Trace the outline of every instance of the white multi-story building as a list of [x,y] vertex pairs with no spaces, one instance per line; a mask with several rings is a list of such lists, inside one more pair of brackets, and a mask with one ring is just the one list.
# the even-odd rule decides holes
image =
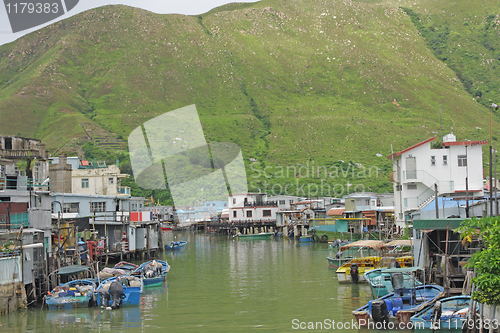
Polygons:
[[431,143],[435,137],[426,140],[387,157],[393,161],[393,171],[390,177],[394,185],[394,206],[396,226],[402,228],[406,226],[406,221],[410,220],[413,213],[423,208],[433,200],[436,189],[439,196],[451,196],[464,197],[468,186],[468,192],[471,197],[483,194],[483,178],[482,145],[486,145],[488,141],[456,141],[455,135],[449,134],[443,137],[443,142],[439,148],[432,148]]
[[229,222],[242,221],[249,222],[272,221],[276,221],[276,214],[279,210],[278,203],[275,201],[267,201],[267,194],[263,193],[245,193],[243,194],[233,194],[229,195],[228,203],[229,217]]

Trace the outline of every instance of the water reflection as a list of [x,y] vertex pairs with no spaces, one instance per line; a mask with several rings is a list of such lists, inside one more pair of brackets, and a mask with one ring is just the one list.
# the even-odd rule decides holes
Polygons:
[[[371,296],[368,284],[338,284],[334,269],[329,268],[326,257],[332,255],[328,245],[319,243],[304,245],[292,240],[239,241],[228,236],[216,236],[190,232],[163,233],[165,240],[188,240],[185,250],[164,252],[162,258],[172,266],[164,286],[145,289],[138,307],[131,307],[110,311],[96,308],[69,310],[32,310],[0,317],[0,332],[95,332],[163,332],[167,331],[192,332],[247,332],[255,328],[277,332],[292,332],[292,319],[308,322],[323,322],[327,320],[350,322],[354,319],[351,311],[367,303]],[[364,329],[359,332],[370,332]]]

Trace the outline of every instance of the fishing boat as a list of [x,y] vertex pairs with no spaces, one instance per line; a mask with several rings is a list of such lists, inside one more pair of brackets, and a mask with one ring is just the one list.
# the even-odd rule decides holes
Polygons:
[[398,322],[399,326],[409,324],[411,316],[445,295],[443,287],[435,285],[426,285],[409,288],[404,288],[402,276],[394,280],[394,292],[390,293],[375,300],[370,301],[362,307],[351,312],[356,318],[358,325],[361,327],[367,326],[370,320],[376,325],[379,323],[387,323],[391,321]]
[[375,269],[380,261],[381,258],[377,256],[371,256],[367,257],[355,258],[339,267],[336,272],[337,277],[339,283],[350,283],[348,282],[359,283],[366,282],[363,276],[365,272]]
[[334,257],[327,257],[328,262],[330,267],[337,268],[349,262],[354,259],[358,258],[367,257],[379,257],[379,251],[385,242],[381,241],[367,240],[362,240],[350,243],[344,243],[340,240],[336,240],[333,244],[330,245],[330,249],[335,249],[336,247],[340,247],[340,249]]
[[140,267],[140,266],[129,262],[123,261],[122,261],[114,265],[115,270],[116,269],[120,269],[124,271],[129,273],[129,274],[133,272]]
[[301,235],[299,241],[302,242],[308,243],[310,242],[314,242],[314,236],[312,235]]
[[161,230],[164,231],[172,231],[172,225],[170,223],[162,222],[161,225]]
[[184,247],[187,243],[187,241],[173,241],[169,244],[166,244],[165,247],[166,250],[178,250]]
[[[59,285],[49,292],[45,298],[45,302],[48,306],[49,309],[66,309],[82,307],[88,307],[94,303],[94,292],[96,288],[96,284],[93,281],[92,277],[89,279],[83,279],[75,280]],[[48,275],[56,274],[62,277],[68,277],[88,272],[92,274],[92,270],[89,266],[74,265],[63,267]]]
[[345,263],[350,261],[354,259],[354,257],[350,256],[343,257],[341,258],[339,254],[339,258],[335,257],[327,257],[326,259],[328,260],[329,266],[330,267],[339,269],[338,268],[341,266]]
[[405,256],[396,258],[392,257],[387,257],[372,256],[368,257],[356,258],[344,264],[337,269],[336,273],[339,283],[363,283],[367,282],[364,277],[365,273],[378,268],[387,268],[391,266],[391,263],[396,263],[400,267],[411,267],[413,264],[413,257],[409,256]]
[[414,273],[421,268],[417,267],[405,267],[403,268],[395,268],[388,272],[388,268],[379,268],[368,271],[363,274],[364,279],[369,283],[372,294],[375,299],[383,296],[393,292],[394,290],[392,281],[393,277],[400,273],[403,277],[403,287],[408,288],[421,285],[423,284],[415,277]]
[[134,275],[138,275],[142,276],[144,288],[150,287],[159,286],[166,280],[167,274],[170,269],[170,265],[166,261],[158,260],[151,260],[140,265],[132,274]]
[[[121,298],[120,306],[139,305],[140,297],[143,291],[143,279],[139,276],[125,275],[109,278],[101,282],[95,291],[96,301],[98,305],[103,305],[103,300],[102,298],[104,293],[108,292],[111,294],[111,298],[107,300],[106,305],[107,307],[111,307],[113,303],[113,297],[117,296]],[[110,289],[111,284],[115,281],[121,283],[123,290],[123,295],[113,295]]]
[[414,329],[431,329],[435,330],[444,329],[460,329],[463,327],[463,323],[467,320],[469,311],[471,298],[465,295],[461,295],[442,299],[433,304],[427,306],[412,316],[410,320]]
[[264,240],[271,239],[273,235],[273,233],[271,232],[261,232],[263,233],[253,234],[237,234],[236,237],[240,240]]

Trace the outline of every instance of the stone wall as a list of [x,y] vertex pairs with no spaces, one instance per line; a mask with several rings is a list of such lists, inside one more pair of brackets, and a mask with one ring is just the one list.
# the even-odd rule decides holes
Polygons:
[[24,287],[20,281],[19,282],[0,285],[0,314],[4,314],[14,312],[19,310],[26,309],[27,305],[27,301],[26,294]]

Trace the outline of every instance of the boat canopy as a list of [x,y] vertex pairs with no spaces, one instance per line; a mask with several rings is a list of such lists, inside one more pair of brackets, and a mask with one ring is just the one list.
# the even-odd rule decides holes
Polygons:
[[409,247],[413,246],[413,241],[408,239],[409,240],[394,240],[390,242],[383,245],[382,247],[384,248],[396,246],[409,246]]
[[382,247],[384,243],[383,241],[371,240],[361,240],[355,242],[344,245],[341,248],[341,250],[345,250],[350,248],[359,247],[368,247],[373,249],[374,250],[378,250]]
[[57,275],[73,275],[84,272],[91,269],[90,267],[81,265],[68,265],[70,266],[61,267],[57,273]]
[[387,268],[382,271],[385,273],[409,273],[414,272],[418,270],[424,270],[424,268],[422,267],[406,267],[402,268]]

